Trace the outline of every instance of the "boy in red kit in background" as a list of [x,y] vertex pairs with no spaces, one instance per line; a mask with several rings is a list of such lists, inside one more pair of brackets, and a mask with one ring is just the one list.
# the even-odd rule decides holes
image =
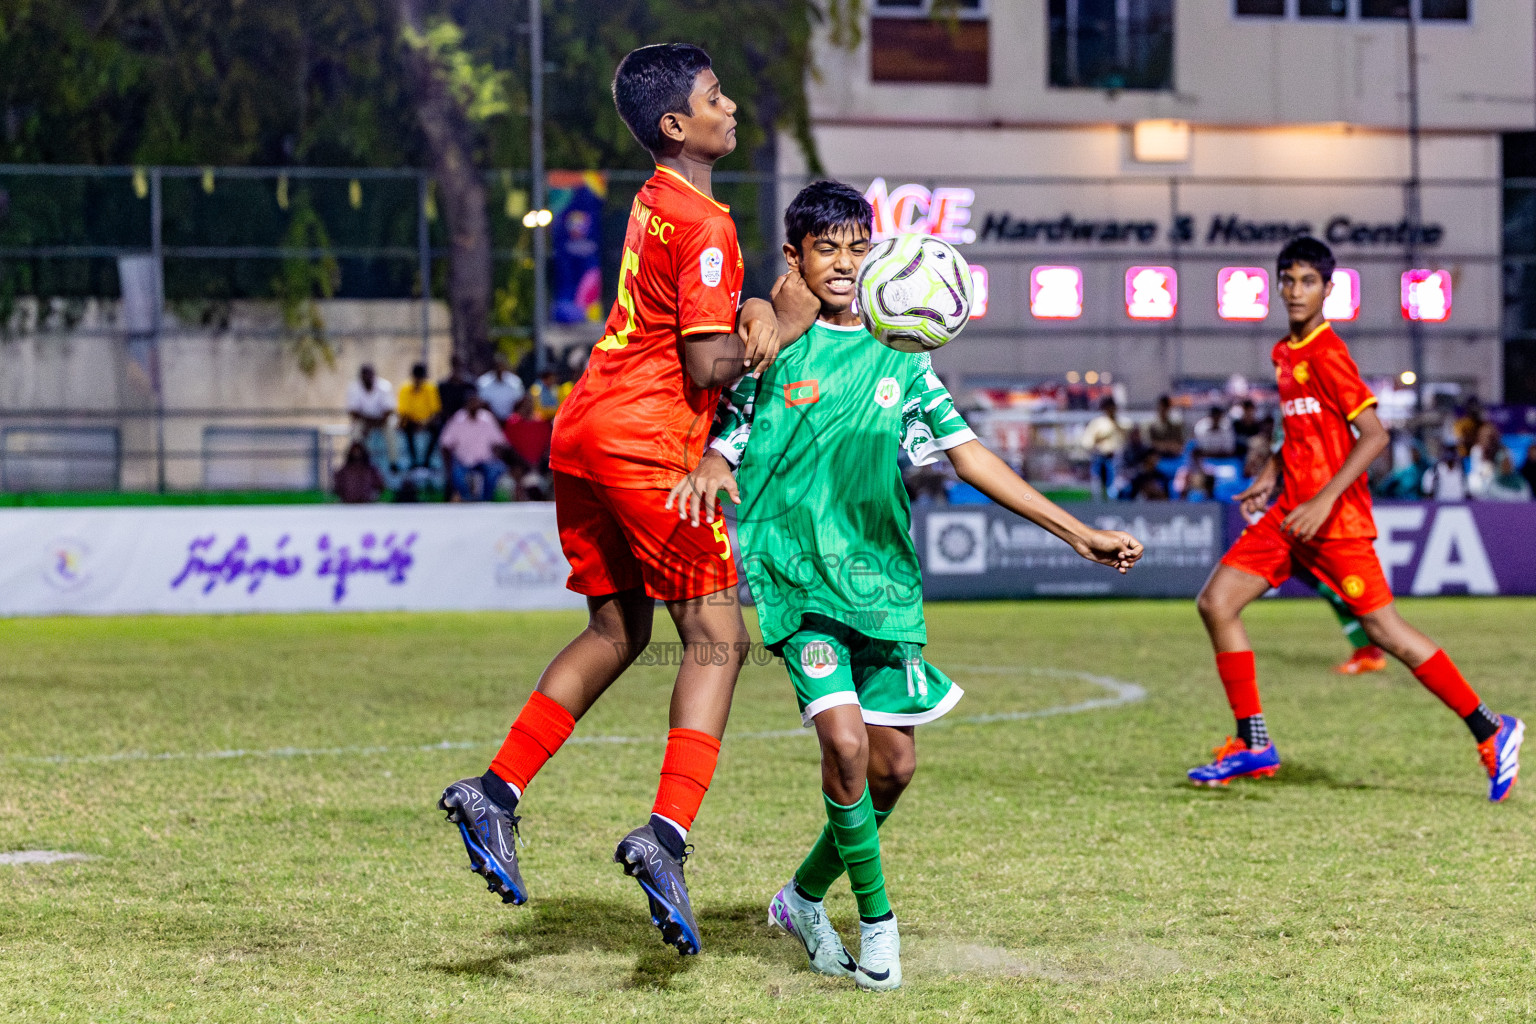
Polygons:
[[[1237,539],[1196,600],[1216,652],[1217,669],[1237,721],[1237,735],[1216,750],[1216,760],[1187,772],[1193,783],[1223,785],[1235,778],[1273,776],[1281,761],[1268,735],[1257,690],[1254,656],[1239,614],[1251,602],[1298,571],[1305,571],[1328,585],[1356,615],[1371,641],[1406,665],[1418,680],[1463,719],[1473,734],[1490,783],[1489,800],[1503,801],[1517,780],[1525,724],[1514,716],[1492,714],[1444,651],[1400,616],[1372,544],[1376,534],[1365,470],[1388,445],[1389,437],[1375,410],[1376,399],[1363,382],[1345,344],[1322,317],[1335,265],[1331,250],[1319,240],[1303,237],[1288,243],[1278,257],[1279,280],[1291,331],[1272,351],[1284,423],[1284,444],[1239,498],[1246,515],[1265,514]],[[1265,511],[1278,486],[1279,500]]]
[[588,367],[555,418],[550,460],[561,546],[572,568],[567,587],[588,597],[589,625],[547,667],[486,774],[449,785],[438,805],[458,824],[472,866],[505,901],[521,905],[528,897],[515,856],[516,808],[532,778],[570,735],[578,720],[644,649],[650,640],[654,603],[663,600],[689,653],[682,659],[670,706],[670,730],[651,819],[624,837],[613,857],[641,885],[662,938],[683,954],[696,954],[702,945],[683,874],[686,836],[712,778],[735,683],[749,641],[737,600],[737,578],[724,523],[693,525],[665,509],[670,488],[700,462],[722,386],[765,365],[813,324],[820,305],[797,275],[779,279],[772,304],[755,298],[739,305],[744,266],[729,210],[711,197],[711,166],[735,148],[735,104],[723,94],[705,51],[680,43],[637,48],[621,62],[612,87],[619,114],[658,165],[631,205],[616,300]]

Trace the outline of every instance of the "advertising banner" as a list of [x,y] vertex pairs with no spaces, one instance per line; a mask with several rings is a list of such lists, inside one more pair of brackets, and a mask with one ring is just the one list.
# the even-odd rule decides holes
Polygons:
[[[1467,503],[1375,502],[1374,512],[1378,533],[1374,548],[1394,593],[1401,596],[1472,595],[1536,595],[1536,551],[1518,541],[1536,531],[1536,502],[1471,502]],[[1228,506],[1228,534],[1234,540],[1245,524],[1236,506]],[[1311,590],[1291,581],[1280,589],[1281,596],[1314,596]]]
[[1224,551],[1224,506],[1210,504],[1105,502],[1069,505],[1073,515],[1096,528],[1128,530],[1146,546],[1141,562],[1125,575],[1083,559],[1055,536],[994,505],[914,511],[914,535],[924,574],[924,594],[929,599],[1130,596],[1143,597],[1193,597]]
[[568,566],[559,548],[553,504],[494,504],[481,505],[239,506],[186,508],[0,509],[0,615],[273,612],[305,611],[554,609],[584,607],[583,598],[565,589]]
[[602,216],[607,189],[606,175],[601,172],[554,171],[549,174],[549,205],[553,218],[550,239],[551,320],[557,323],[579,323],[601,320],[607,309],[602,304],[600,258]]

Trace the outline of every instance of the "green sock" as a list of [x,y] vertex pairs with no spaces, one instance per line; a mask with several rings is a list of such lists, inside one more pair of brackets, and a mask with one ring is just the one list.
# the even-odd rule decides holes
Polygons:
[[[804,894],[819,900],[824,898],[831,885],[845,872],[846,868],[837,849],[830,822],[822,830],[808,855],[797,870],[794,877],[795,883]],[[894,810],[876,810],[874,814],[877,830]]]
[[1359,621],[1348,608],[1343,601],[1326,583],[1318,582],[1316,591],[1328,602],[1353,649],[1357,650],[1372,645]]
[[868,786],[858,802],[851,806],[840,805],[824,794],[824,800],[835,845],[848,873],[861,919],[881,918],[890,912],[881,865],[878,830]]

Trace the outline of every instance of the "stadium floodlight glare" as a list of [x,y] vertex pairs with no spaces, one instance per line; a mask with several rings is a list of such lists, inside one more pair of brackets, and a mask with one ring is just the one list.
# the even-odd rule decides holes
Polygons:
[[1217,281],[1218,315],[1223,319],[1231,321],[1256,321],[1265,319],[1268,314],[1269,302],[1269,280],[1267,271],[1262,268],[1248,267],[1227,267],[1219,271]]
[[1076,319],[1082,316],[1084,292],[1082,270],[1074,266],[1037,266],[1031,271],[1030,284],[1030,307],[1032,315],[1038,319]]
[[1171,267],[1133,266],[1127,270],[1125,278],[1126,310],[1129,318],[1141,320],[1164,320],[1173,318],[1177,309],[1177,272]]
[[1417,383],[1417,374],[1411,370],[1404,370],[1399,377],[1399,381],[1403,386],[1410,387]]
[[1132,154],[1135,161],[1145,163],[1183,163],[1189,161],[1191,150],[1191,128],[1187,121],[1172,119],[1150,119],[1135,122],[1132,133]]
[[969,267],[972,283],[972,298],[970,314],[970,320],[982,319],[987,313],[989,292],[988,275],[986,268],[971,263]]
[[546,227],[552,223],[552,212],[548,209],[528,210],[521,220],[525,228]]
[[1443,322],[1449,319],[1452,306],[1452,278],[1448,270],[1411,269],[1401,276],[1401,306],[1403,317],[1410,321]]
[[1337,268],[1332,275],[1333,290],[1325,300],[1322,313],[1325,319],[1332,321],[1353,321],[1358,315],[1360,304],[1360,276],[1354,269]]
[[1080,382],[1082,376],[1076,371],[1069,371],[1066,375],[1066,379],[1069,384],[1076,384]]

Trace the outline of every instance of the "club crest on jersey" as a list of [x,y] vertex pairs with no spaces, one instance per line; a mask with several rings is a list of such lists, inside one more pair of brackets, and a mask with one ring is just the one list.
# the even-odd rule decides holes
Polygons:
[[1310,379],[1311,373],[1309,363],[1305,360],[1293,366],[1292,375],[1297,384],[1306,385]]
[[874,394],[874,402],[883,408],[891,408],[897,403],[901,395],[901,388],[900,383],[895,377],[885,377],[880,380],[876,387]]
[[838,664],[837,652],[830,643],[823,641],[814,641],[801,648],[800,663],[805,674],[812,679],[824,679],[836,671]]
[[712,287],[718,286],[722,279],[723,265],[724,261],[721,249],[714,247],[710,247],[702,252],[699,257],[700,272],[702,282],[705,286]]
[[1342,580],[1342,586],[1345,592],[1348,597],[1358,599],[1364,594],[1366,588],[1363,579],[1357,575],[1349,575]]

